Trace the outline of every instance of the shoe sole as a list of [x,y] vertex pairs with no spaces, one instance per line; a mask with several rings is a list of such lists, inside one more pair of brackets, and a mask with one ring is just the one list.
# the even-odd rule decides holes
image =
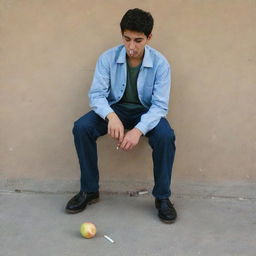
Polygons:
[[171,220],[167,220],[163,219],[158,216],[161,221],[166,224],[173,224],[176,220],[177,219]]
[[71,210],[65,209],[66,212],[72,214],[73,214],[81,212],[86,209],[86,206],[89,205],[99,202],[99,200],[101,199],[98,198],[94,199],[88,202],[88,203],[84,208],[77,210]]

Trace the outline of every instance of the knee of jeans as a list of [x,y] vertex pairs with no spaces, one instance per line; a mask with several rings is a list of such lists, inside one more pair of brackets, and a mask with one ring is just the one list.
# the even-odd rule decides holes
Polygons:
[[78,120],[74,122],[73,130],[72,131],[74,135],[77,135],[83,133],[83,134],[91,131],[91,128],[89,124],[85,122],[80,121],[82,120]]
[[174,130],[173,129],[169,129],[167,130],[163,131],[165,132],[160,133],[160,139],[164,141],[171,142],[173,142],[174,143],[176,138],[174,132]]
[[160,131],[156,134],[156,140],[157,142],[162,144],[162,143],[166,144],[164,143],[172,143],[174,144],[176,139],[174,131],[172,128],[168,128],[170,129],[164,129]]

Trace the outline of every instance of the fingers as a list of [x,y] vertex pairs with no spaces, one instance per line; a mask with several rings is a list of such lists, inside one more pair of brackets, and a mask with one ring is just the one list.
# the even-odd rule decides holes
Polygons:
[[119,135],[119,144],[121,144],[124,138],[124,129],[121,129]]
[[112,130],[109,124],[108,126],[108,133],[112,138]]
[[112,138],[117,139],[119,138],[119,130],[117,129],[111,129],[110,127],[110,132],[109,133]]
[[127,151],[132,149],[133,147],[133,145],[132,144],[128,142],[125,147],[125,148],[123,149]]
[[113,139],[115,136],[115,129],[112,129],[110,126],[108,129],[108,133]]
[[131,142],[125,137],[124,138],[121,144],[120,143],[120,148],[126,151],[131,150],[134,146],[135,145]]
[[124,136],[124,129],[122,127],[114,128],[109,127],[108,130],[108,134],[113,138],[118,140],[120,144],[123,140]]
[[119,129],[115,129],[114,132],[114,137],[112,138],[118,139],[119,137]]
[[123,149],[124,149],[125,146],[127,142],[128,141],[124,138],[120,145],[120,148]]
[[131,143],[129,142],[128,141],[122,149],[126,151],[130,150],[135,146]]

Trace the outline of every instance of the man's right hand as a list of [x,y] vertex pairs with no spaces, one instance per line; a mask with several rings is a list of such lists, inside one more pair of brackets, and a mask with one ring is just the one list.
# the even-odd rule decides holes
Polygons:
[[107,115],[107,119],[109,120],[108,125],[108,134],[113,138],[118,140],[120,145],[121,142],[122,143],[124,136],[124,128],[122,123],[118,116],[113,112],[112,112]]

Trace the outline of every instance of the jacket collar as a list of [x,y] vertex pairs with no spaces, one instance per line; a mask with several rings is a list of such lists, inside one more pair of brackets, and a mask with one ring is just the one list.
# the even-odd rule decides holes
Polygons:
[[[150,47],[146,45],[145,47],[145,51],[143,60],[142,65],[144,67],[149,67],[149,68],[153,67],[153,62],[150,52]],[[126,63],[126,50],[124,46],[123,46],[120,52],[116,62],[119,63]]]

